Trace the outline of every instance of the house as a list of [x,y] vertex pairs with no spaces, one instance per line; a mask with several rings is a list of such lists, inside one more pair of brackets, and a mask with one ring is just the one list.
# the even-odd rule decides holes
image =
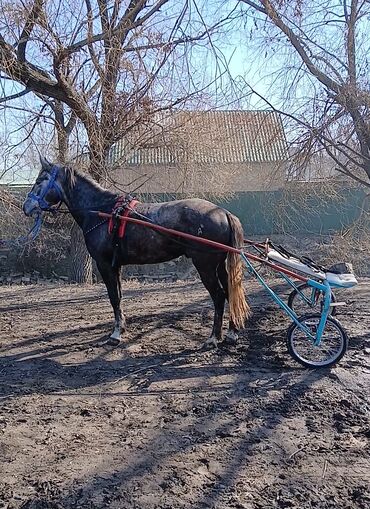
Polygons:
[[282,187],[286,179],[286,170],[287,144],[281,118],[277,113],[270,111],[239,111],[187,111],[168,114],[146,128],[140,127],[140,131],[132,132],[123,140],[114,146],[109,156],[114,181],[123,187],[132,189],[140,185],[140,193],[176,193],[217,195],[237,192],[275,190]]
[[[337,166],[334,160],[323,150],[314,152],[313,154],[308,153],[300,147],[291,147],[289,150],[289,162],[286,167],[287,169],[287,181],[295,183],[299,182],[306,183],[304,182],[316,183],[328,181],[332,182],[335,181],[337,182],[345,180],[341,174],[336,169]],[[342,159],[341,154],[335,153],[339,160]]]

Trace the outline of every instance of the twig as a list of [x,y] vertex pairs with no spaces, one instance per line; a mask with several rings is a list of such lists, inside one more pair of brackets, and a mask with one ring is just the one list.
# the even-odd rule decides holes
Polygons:
[[15,396],[15,395],[14,393],[10,393],[10,394],[4,396],[0,396],[0,399],[4,399],[9,398],[13,396]]
[[328,462],[329,461],[325,460],[322,474],[322,478],[324,478],[326,474]]
[[304,446],[302,446],[302,447],[298,449],[291,454],[288,459],[290,460],[298,453],[304,450]]
[[162,367],[165,366],[170,366],[176,363],[176,362],[180,359],[176,358],[175,359],[171,359],[165,362],[160,362],[146,366],[130,372],[114,381],[108,384],[113,385],[131,376],[146,370],[160,366]]

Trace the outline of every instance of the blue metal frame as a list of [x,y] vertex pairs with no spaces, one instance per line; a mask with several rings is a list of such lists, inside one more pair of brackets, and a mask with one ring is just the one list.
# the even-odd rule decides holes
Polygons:
[[312,288],[312,292],[311,297],[309,300],[294,282],[285,274],[281,272],[278,272],[279,275],[295,290],[302,300],[308,304],[308,305],[313,306],[316,304],[315,297],[317,293],[317,289],[313,287]]
[[[277,303],[279,307],[285,311],[286,313],[316,346],[320,344],[330,310],[331,296],[331,288],[329,283],[325,279],[322,283],[309,278],[307,281],[307,285],[322,292],[324,296],[323,303],[323,307],[321,311],[321,316],[319,324],[314,336],[311,332],[303,323],[299,321],[299,318],[295,312],[272,290],[263,278],[257,271],[245,253],[241,253],[241,256],[245,263],[249,272],[256,278],[269,294],[273,300]],[[293,288],[297,288],[293,281],[284,274],[280,273]]]

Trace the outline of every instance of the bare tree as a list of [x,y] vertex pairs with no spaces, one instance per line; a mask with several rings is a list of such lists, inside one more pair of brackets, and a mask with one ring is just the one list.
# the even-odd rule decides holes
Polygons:
[[369,55],[370,2],[356,0],[336,2],[328,0],[319,3],[313,2],[278,0],[239,0],[247,9],[242,14],[253,20],[251,38],[258,42],[260,57],[270,74],[269,100],[265,91],[254,90],[269,106],[282,112],[293,123],[297,138],[299,149],[295,151],[296,158],[295,165],[303,167],[311,155],[324,149],[333,161],[337,172],[369,188],[370,184],[370,106]]
[[108,155],[113,145],[140,123],[147,121],[157,112],[189,101],[200,89],[204,90],[208,76],[190,63],[189,55],[197,42],[197,49],[209,45],[210,39],[228,19],[207,24],[198,9],[189,9],[193,2],[185,1],[154,0],[151,4],[144,0],[103,0],[57,1],[33,0],[28,6],[21,2],[7,3],[3,19],[0,23],[0,69],[7,78],[23,85],[25,89],[17,92],[18,96],[26,94],[30,91],[45,100],[54,113],[58,133],[60,159],[65,160],[61,153],[67,150],[66,137],[71,124],[65,121],[66,113],[83,125],[89,154],[89,173],[100,181],[108,172]]
[[[172,91],[165,103],[156,86],[158,76],[169,78],[175,84],[173,73],[174,59],[185,53],[191,42],[209,40],[210,35],[222,22],[215,23],[212,27],[194,25],[186,14],[188,2],[172,2],[167,12],[160,13],[169,0],[157,0],[150,5],[144,0],[117,0],[110,2],[103,0],[78,2],[78,10],[73,2],[63,2],[63,10],[59,2],[46,2],[42,0],[35,0],[22,25],[18,27],[19,37],[14,37],[14,29],[10,30],[7,22],[6,34],[0,36],[0,67],[6,75],[36,93],[67,105],[84,125],[89,142],[90,160],[90,173],[98,179],[106,165],[106,156],[112,145],[134,126],[155,111],[178,104],[189,98],[191,76],[186,76],[176,87],[177,98]],[[179,46],[183,48],[179,54],[176,50]]]

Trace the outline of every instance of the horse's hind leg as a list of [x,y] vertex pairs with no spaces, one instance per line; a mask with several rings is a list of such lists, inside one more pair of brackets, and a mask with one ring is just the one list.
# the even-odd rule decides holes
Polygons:
[[211,335],[204,345],[208,347],[216,347],[218,341],[222,339],[222,327],[224,310],[225,298],[226,298],[225,293],[219,282],[217,274],[217,267],[219,263],[223,263],[218,256],[216,261],[212,263],[209,258],[201,261],[197,259],[193,259],[193,262],[197,270],[204,285],[208,291],[212,299],[214,306],[214,320]]
[[[226,299],[228,299],[228,274],[226,268],[226,263],[220,263],[217,269],[217,273],[218,277],[226,296]],[[235,345],[238,339],[238,329],[230,318],[229,322],[229,326],[228,330],[225,335],[225,342]]]
[[121,339],[121,333],[125,328],[125,318],[121,310],[121,290],[120,269],[116,267],[112,267],[110,263],[100,263],[96,262],[100,273],[107,288],[109,298],[114,312],[115,320],[113,332],[110,337],[105,343],[114,346],[118,345]]

